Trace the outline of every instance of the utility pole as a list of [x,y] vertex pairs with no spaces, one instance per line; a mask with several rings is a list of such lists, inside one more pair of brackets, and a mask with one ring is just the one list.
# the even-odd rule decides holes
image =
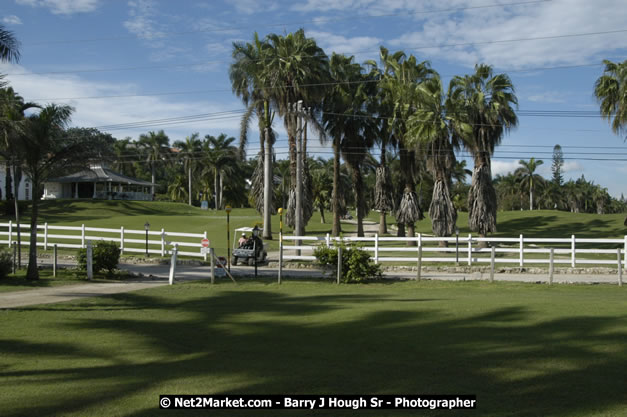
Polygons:
[[272,240],[271,219],[271,210],[269,209],[272,205],[272,168],[269,128],[265,128],[265,133],[264,178],[264,212],[263,216],[264,220],[263,231],[263,238],[267,240]]

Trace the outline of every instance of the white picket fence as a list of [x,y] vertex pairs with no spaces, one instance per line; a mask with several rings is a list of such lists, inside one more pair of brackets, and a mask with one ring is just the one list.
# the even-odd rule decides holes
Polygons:
[[[37,226],[38,232],[38,240],[37,245],[47,250],[54,245],[60,248],[86,248],[87,240],[95,244],[98,241],[107,241],[119,243],[122,253],[146,253],[146,231],[121,228],[117,229],[80,226],[55,226],[45,223]],[[178,248],[178,255],[207,258],[207,253],[201,253],[201,240],[207,238],[207,232],[201,233],[188,233],[170,232],[162,229],[157,231],[148,231],[148,253],[163,256],[170,255],[175,244]],[[17,237],[17,225],[12,222],[7,223],[0,223],[0,244],[7,244],[10,248]],[[22,245],[29,245],[30,231],[30,224],[20,224]],[[196,242],[184,241],[180,238],[196,238]],[[71,233],[55,234],[55,231],[65,231]],[[186,251],[180,248],[194,248]],[[153,239],[157,236],[158,240]]]
[[[416,237],[351,237],[331,237],[328,233],[325,237],[305,236],[283,236],[282,241],[296,241],[294,245],[282,245],[282,260],[314,260],[313,251],[322,244],[331,247],[342,241],[346,244],[359,244],[361,249],[372,253],[371,257],[375,263],[386,262],[418,262],[420,253],[421,262],[465,263],[470,266],[476,263],[488,263],[517,264],[521,267],[530,264],[567,264],[574,268],[579,264],[610,265],[627,264],[627,236],[621,239],[603,239],[577,238],[574,234],[569,238],[532,238],[521,236],[514,238],[480,238],[469,235],[465,237],[427,237],[420,234]],[[601,254],[614,255],[609,259],[591,259],[577,258],[578,254]],[[493,245],[495,254],[508,254],[492,260],[492,248],[478,248],[479,242],[485,242],[489,245]],[[385,256],[387,252],[407,253],[407,256]],[[616,245],[614,249],[590,247],[597,245]],[[308,252],[300,255],[285,253],[290,250]],[[526,254],[545,254],[547,257],[525,257]],[[437,247],[442,240],[448,242],[448,247]],[[416,242],[416,246],[410,247],[405,246],[408,241]],[[399,242],[399,246],[393,246],[388,242]],[[559,257],[551,259],[551,253]],[[585,248],[576,248],[584,243]],[[436,256],[424,256],[430,253]],[[304,244],[299,242],[306,242],[310,244]]]

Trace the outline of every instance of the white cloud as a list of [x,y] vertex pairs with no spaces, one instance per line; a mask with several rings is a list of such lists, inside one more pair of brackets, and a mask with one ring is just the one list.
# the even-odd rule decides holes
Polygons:
[[306,35],[315,39],[318,45],[324,49],[329,56],[332,52],[349,55],[355,55],[356,61],[361,62],[367,56],[372,55],[372,51],[377,49],[382,40],[375,37],[361,36],[349,38],[331,33],[319,31],[307,31]]
[[[466,65],[473,65],[479,62],[486,62],[498,67],[517,68],[527,68],[553,65],[580,64],[599,61],[601,56],[611,51],[627,47],[627,38],[624,33],[510,42],[493,42],[500,40],[522,39],[608,31],[624,29],[627,11],[622,0],[607,0],[603,2],[591,2],[587,0],[557,0],[549,2],[476,10],[467,10],[455,13],[416,15],[422,23],[419,30],[405,34],[390,42],[393,46],[426,55],[430,58],[438,57]],[[472,6],[472,2],[449,0],[437,8]]]
[[6,24],[13,25],[21,25],[22,23],[21,19],[17,16],[13,15],[10,15],[3,17],[2,22]]
[[273,1],[247,0],[230,0],[227,4],[234,6],[237,12],[243,14],[250,15],[263,12],[267,12],[277,10],[279,7],[278,2]]
[[580,162],[576,161],[565,161],[562,170],[565,173],[574,172],[581,173],[584,171],[584,167]]
[[[170,97],[146,96],[71,100],[57,100],[53,102],[72,105],[76,110],[72,118],[72,125],[83,127],[93,127],[202,114],[220,112],[242,108],[242,104],[231,98],[228,103],[212,102],[204,100],[192,99],[181,101],[175,101]],[[76,76],[56,75],[42,75],[31,74],[23,76],[9,77],[10,85],[27,101],[35,101],[44,105],[46,100],[35,100],[41,98],[86,97],[140,94],[139,88],[134,83],[93,82],[84,80]],[[164,129],[173,141],[186,136],[191,132],[199,131],[205,134],[215,134],[223,132],[237,137],[241,113],[235,113],[232,118],[224,118],[167,126],[150,126],[133,129],[109,131],[116,137],[121,138],[128,136],[135,138],[141,133],[151,130]],[[0,64],[0,73],[23,73],[28,71],[19,65]]]
[[77,13],[84,13],[91,12],[97,9],[100,4],[100,0],[15,0],[17,4],[32,7],[46,7],[54,14],[63,14],[67,15]]
[[544,91],[544,92],[533,94],[527,97],[528,100],[533,102],[548,103],[564,103],[567,101],[564,94],[562,92],[554,91]]
[[505,175],[516,170],[520,165],[518,161],[506,161],[491,160],[491,170],[493,176],[500,175]]
[[156,3],[152,0],[132,0],[128,2],[130,19],[123,23],[124,27],[131,33],[145,40],[152,40],[161,38],[164,36],[164,32],[159,29],[155,19],[156,13]]

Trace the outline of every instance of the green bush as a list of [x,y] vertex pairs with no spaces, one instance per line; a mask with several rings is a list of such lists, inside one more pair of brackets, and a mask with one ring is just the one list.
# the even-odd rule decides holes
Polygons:
[[[370,255],[365,251],[357,247],[347,247],[342,244],[342,274],[344,282],[360,282],[368,279],[381,278],[382,275],[380,265],[376,264],[370,259]],[[314,253],[318,264],[326,268],[337,268],[338,262],[338,252],[337,248],[329,248],[325,246],[321,246],[316,249]]]
[[[116,269],[119,262],[121,252],[117,244],[113,242],[99,241],[93,248],[93,271],[98,272],[104,270],[111,274]],[[83,270],[83,271],[87,269],[87,249],[79,249],[77,259],[79,269]]]
[[5,278],[9,275],[8,274],[12,272],[12,255],[8,252],[4,250],[0,251],[0,279]]

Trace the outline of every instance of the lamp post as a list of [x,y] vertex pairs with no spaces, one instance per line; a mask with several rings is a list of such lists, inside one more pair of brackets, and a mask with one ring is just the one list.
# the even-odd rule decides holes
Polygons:
[[145,222],[144,226],[146,233],[146,256],[149,257],[148,246],[148,237],[149,233],[150,225],[148,221]]
[[459,229],[457,226],[455,230],[456,238],[456,264],[460,263],[459,262]]
[[227,268],[230,273],[230,264],[231,266],[230,257],[230,250],[231,252],[230,245],[230,213],[232,209],[230,205],[225,205],[225,209],[227,216]]
[[256,224],[252,231],[253,237],[253,242],[254,242],[253,247],[254,265],[255,269],[254,275],[255,273],[255,279],[257,279],[257,254],[256,245],[258,238],[259,233],[259,229],[257,225]]

